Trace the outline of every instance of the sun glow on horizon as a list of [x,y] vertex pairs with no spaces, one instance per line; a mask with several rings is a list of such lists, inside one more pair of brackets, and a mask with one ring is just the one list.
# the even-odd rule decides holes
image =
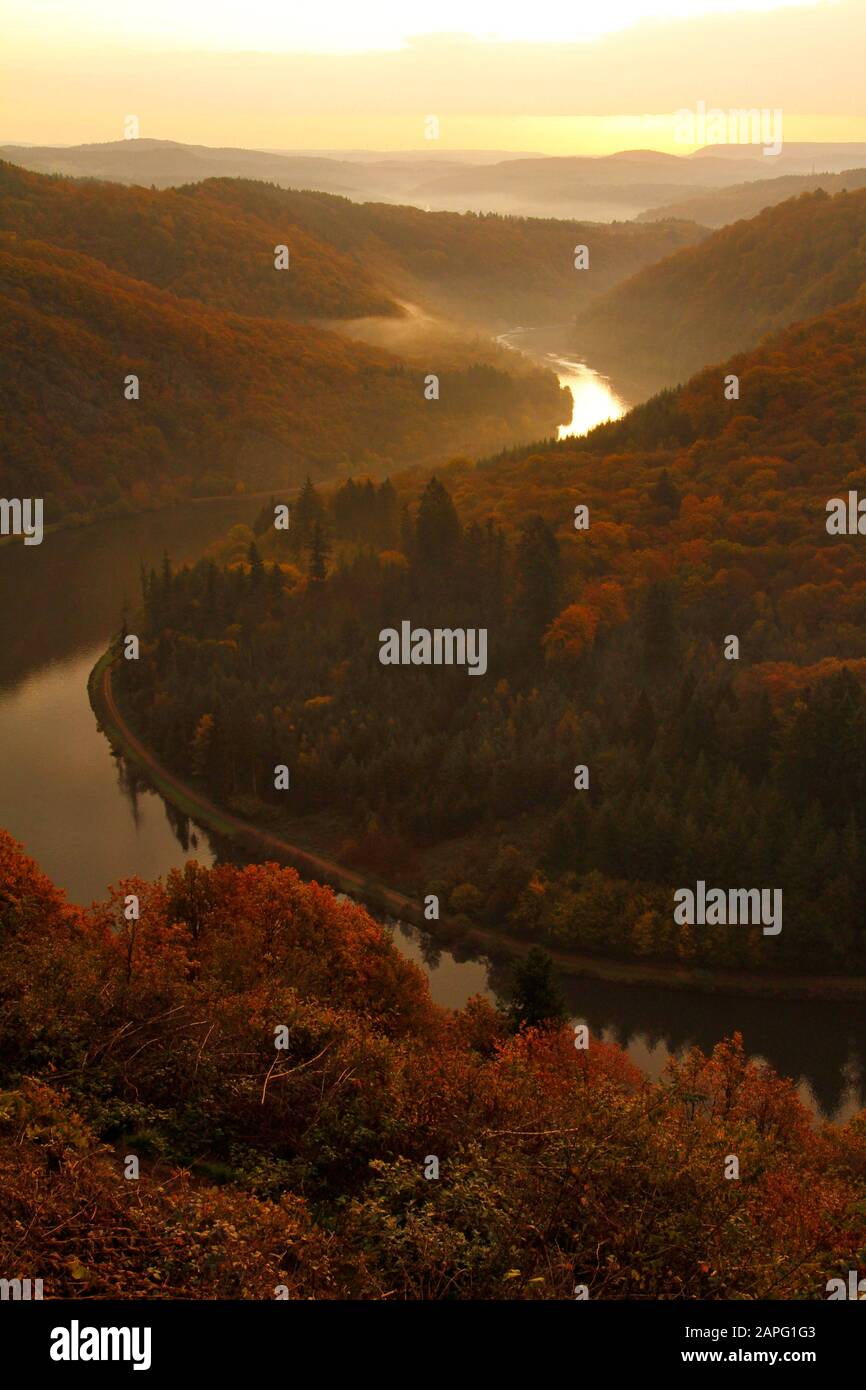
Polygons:
[[639,147],[684,154],[673,138],[673,113],[702,99],[710,106],[783,108],[787,140],[862,140],[866,132],[857,55],[866,36],[862,7],[853,0],[607,0],[604,5],[547,0],[517,10],[496,0],[438,0],[430,9],[384,0],[369,10],[342,0],[328,7],[284,8],[273,0],[187,0],[152,0],[147,6],[118,4],[116,0],[1,0],[3,37],[0,53],[0,143],[63,145],[121,140],[127,115],[136,114],[141,136],[187,143],[273,150],[431,150],[424,138],[424,117],[435,112],[442,128],[437,152],[479,149],[560,155],[602,155]]
[[112,0],[8,0],[3,7],[4,45],[28,50],[70,45],[79,51],[93,44],[166,50],[278,53],[355,53],[393,51],[455,37],[531,43],[570,43],[596,39],[639,24],[818,6],[834,0],[606,0],[605,5],[565,5],[562,0],[539,0],[527,7],[502,6],[501,0],[436,0],[435,8],[407,7],[404,0],[378,0],[373,12],[348,0],[334,0],[326,7],[281,7],[272,0],[249,0],[241,7],[233,0],[153,0],[144,6],[119,4]]

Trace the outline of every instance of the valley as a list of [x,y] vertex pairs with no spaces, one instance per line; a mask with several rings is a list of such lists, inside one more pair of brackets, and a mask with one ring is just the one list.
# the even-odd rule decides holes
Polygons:
[[439,1304],[487,1304],[491,1319],[540,1301],[580,1311],[581,1345],[623,1374],[690,1361],[815,1363],[828,1378],[858,1349],[827,1302],[866,1297],[866,129],[862,76],[866,9],[860,0],[638,0],[597,7],[313,7],[7,2],[0,90],[0,1299],[31,1304],[6,1339],[23,1375],[70,1357],[199,1380],[288,1373],[287,1333],[341,1333],[351,1319],[417,1320],[435,1347]]

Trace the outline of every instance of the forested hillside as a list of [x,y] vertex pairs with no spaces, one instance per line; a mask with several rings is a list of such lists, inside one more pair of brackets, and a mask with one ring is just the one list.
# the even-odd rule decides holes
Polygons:
[[[0,162],[0,239],[4,309],[2,387],[4,453],[0,483],[5,493],[44,496],[47,522],[165,503],[180,496],[299,484],[307,473],[322,478],[472,455],[554,433],[571,411],[552,374],[464,333],[473,315],[560,314],[569,293],[576,304],[693,235],[678,228],[588,228],[564,223],[423,213],[415,209],[357,205],[325,194],[294,193],[249,180],[217,180],[161,191],[42,176]],[[409,292],[440,313],[459,313],[462,337],[441,320],[398,344],[412,359],[348,343],[321,329],[321,321],[399,320],[398,296]],[[575,237],[591,241],[591,272],[573,269]],[[425,399],[426,377],[432,370],[440,379],[439,399]],[[289,269],[274,269],[277,246],[288,247]]]
[[[238,527],[219,554],[187,569],[145,575],[141,659],[120,664],[121,694],[133,725],[181,773],[236,809],[324,838],[346,859],[422,895],[433,891],[458,919],[584,950],[752,969],[866,973],[863,895],[866,890],[866,567],[858,538],[827,534],[827,500],[866,486],[866,305],[855,304],[790,329],[760,349],[703,374],[582,440],[494,458],[486,466],[454,465],[432,482],[421,470],[384,485],[346,483],[324,499],[307,486],[287,531],[275,530],[269,504],[253,532]],[[673,891],[697,881],[783,889],[785,927],[773,938],[754,928],[676,926]],[[487,628],[488,671],[474,680],[465,669],[380,665],[379,632],[409,619],[416,627]],[[724,400],[723,373],[740,376],[740,401]],[[276,764],[291,768],[291,790],[274,790]],[[588,507],[588,528],[575,530],[575,507]],[[739,659],[724,659],[728,636],[739,639]],[[575,788],[575,767],[588,769],[588,787]]]
[[[221,310],[280,319],[348,318],[368,314],[395,314],[400,311],[385,288],[356,257],[318,239],[264,200],[256,206],[214,196],[189,197],[175,190],[156,191],[87,180],[74,180],[31,173],[0,161],[0,231],[82,253],[124,275]],[[274,248],[286,244],[291,257],[287,273],[274,272]]]
[[[644,1081],[619,1049],[593,1037],[581,1048],[528,968],[518,976],[510,1015],[476,998],[458,1013],[433,1006],[421,971],[400,957],[385,931],[358,908],[274,865],[176,870],[164,882],[123,881],[89,911],[71,906],[4,832],[0,832],[0,1262],[9,1279],[38,1269],[46,1299],[575,1299],[607,1299],[826,1298],[827,1282],[855,1267],[862,1244],[866,1136],[862,1115],[844,1127],[813,1130],[791,1084],[746,1058],[736,1037],[704,1057],[697,1049],[654,1084]],[[739,1155],[739,1182],[725,1181],[725,1158]]]
[[[626,222],[611,224],[484,214],[421,211],[414,207],[375,203],[358,204],[329,194],[288,190],[249,180],[209,180],[178,191],[196,202],[239,208],[241,214],[279,225],[289,222],[341,254],[354,256],[393,290],[424,304],[429,308],[497,328],[509,328],[518,324],[558,322],[641,268],[703,238],[707,232],[688,223],[669,222],[661,226],[640,226]],[[575,246],[589,247],[589,270],[575,271]]]
[[425,370],[389,354],[314,327],[216,310],[111,271],[97,261],[57,246],[0,233],[0,491],[5,496],[41,496],[47,524],[74,517],[159,505],[179,497],[300,484],[306,474],[329,478],[361,468],[377,473],[411,459],[437,460],[455,454],[486,450],[554,431],[570,414],[570,399],[550,373],[523,366],[509,372],[489,364],[441,363],[439,400],[425,399]]
[[575,344],[595,365],[641,375],[654,389],[681,382],[705,365],[757,344],[768,333],[841,304],[862,293],[866,280],[866,189],[831,196],[820,190],[767,209],[750,221],[723,228],[696,247],[688,248],[641,272],[594,303],[577,319]]
[[637,222],[654,222],[672,218],[676,220],[692,220],[705,227],[717,228],[742,219],[753,218],[765,209],[802,194],[822,190],[830,195],[866,186],[866,169],[856,168],[840,173],[824,173],[805,175],[788,175],[736,184],[729,187],[707,191],[660,206],[649,208],[638,216]]
[[[700,228],[674,222],[659,226],[614,225],[453,213],[426,213],[411,207],[356,203],[331,194],[289,190],[251,179],[211,179],[179,188],[157,190],[39,175],[0,161],[0,229],[91,255],[114,270],[223,310],[301,320],[400,314],[394,293],[421,295],[431,307],[512,327],[526,316],[540,322],[576,309],[641,268],[706,235]],[[291,259],[290,274],[273,274],[273,247],[287,244]],[[590,272],[575,272],[574,246],[590,244]]]

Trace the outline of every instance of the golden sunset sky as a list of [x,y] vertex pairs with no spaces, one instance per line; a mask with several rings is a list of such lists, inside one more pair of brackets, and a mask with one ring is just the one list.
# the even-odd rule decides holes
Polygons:
[[430,149],[424,138],[424,117],[435,113],[441,123],[438,148],[523,150],[555,154],[596,153],[647,146],[682,153],[674,138],[673,112],[686,106],[782,108],[786,140],[866,140],[863,57],[866,52],[866,0],[548,0],[521,4],[488,0],[380,0],[310,4],[272,0],[0,0],[0,141],[57,144],[120,139],[129,114],[139,118],[141,136],[206,144],[281,149]]

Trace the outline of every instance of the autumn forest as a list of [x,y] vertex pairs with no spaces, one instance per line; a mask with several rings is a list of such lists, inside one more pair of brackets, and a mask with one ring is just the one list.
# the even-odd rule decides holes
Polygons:
[[[51,1360],[111,1360],[97,1328],[121,1306],[312,1304],[587,1303],[573,1318],[614,1303],[624,1332],[634,1305],[675,1305],[666,1355],[722,1324],[744,1354],[760,1318],[779,1359],[801,1359],[817,1304],[866,1297],[866,153],[846,75],[859,13],[847,0],[725,7],[691,0],[678,16],[632,1],[550,41],[539,14],[485,36],[404,34],[393,17],[343,14],[339,53],[314,12],[296,17],[299,37],[262,33],[257,12],[207,15],[212,44],[197,50],[183,18],[146,15],[152,127],[87,125],[84,87],[62,133],[30,109],[31,132],[10,116],[0,167],[0,1298],[61,1303],[94,1322],[94,1356],[52,1349]],[[793,134],[681,139],[684,70],[707,93],[722,70],[758,96],[779,51]],[[130,37],[104,20],[120,83],[145,69]],[[797,86],[820,32],[840,86]],[[55,81],[85,81],[72,34]],[[759,108],[718,119],[783,114],[771,81]],[[172,1369],[204,1367],[172,1342]],[[256,1338],[297,1337],[299,1320]]]

